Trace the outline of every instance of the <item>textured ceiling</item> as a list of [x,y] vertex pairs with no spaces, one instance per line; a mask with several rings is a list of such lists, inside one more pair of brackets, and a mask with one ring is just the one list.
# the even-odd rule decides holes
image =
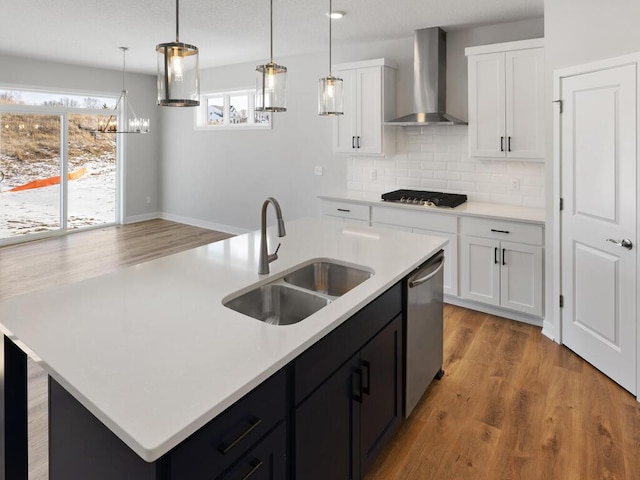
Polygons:
[[[122,56],[116,47],[127,46],[127,70],[154,74],[156,67],[155,44],[175,41],[175,0],[0,0],[0,53],[115,69],[121,68]],[[333,0],[333,9],[347,11],[347,16],[333,24],[334,45],[407,37],[416,29],[433,26],[441,26],[448,30],[458,27],[513,21],[543,16],[543,0]],[[269,54],[269,0],[181,0],[180,5],[180,41],[198,46],[200,50],[200,62],[202,68],[250,61],[267,61]],[[328,36],[328,0],[274,0],[274,58],[327,49]]]

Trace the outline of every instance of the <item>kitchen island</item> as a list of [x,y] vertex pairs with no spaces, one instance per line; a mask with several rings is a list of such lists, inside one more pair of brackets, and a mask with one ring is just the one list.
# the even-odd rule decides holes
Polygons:
[[[9,341],[5,341],[5,381],[12,378],[11,363],[21,355],[10,346],[15,345],[35,359],[57,384],[145,462],[154,463],[279,371],[388,290],[445,244],[442,238],[347,225],[330,220],[302,219],[287,223],[288,236],[277,240],[270,230],[270,251],[280,239],[279,259],[271,264],[271,275],[257,275],[259,233],[247,234],[129,268],[97,278],[12,299],[0,304],[0,328]],[[222,299],[279,277],[310,259],[328,259],[369,268],[374,276],[298,324],[284,326],[271,326],[223,307]],[[9,388],[4,392],[10,406],[13,393]],[[8,437],[4,448],[8,449],[13,439]]]

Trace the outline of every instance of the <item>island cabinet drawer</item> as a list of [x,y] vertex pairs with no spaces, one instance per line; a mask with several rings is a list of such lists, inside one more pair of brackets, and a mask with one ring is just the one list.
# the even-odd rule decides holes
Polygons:
[[322,200],[321,205],[322,215],[332,216],[355,220],[369,221],[369,214],[370,207],[366,205],[352,203],[327,200]]
[[542,245],[544,236],[543,231],[543,226],[538,224],[533,224],[483,218],[477,218],[463,217],[461,220],[461,234],[498,240],[504,240],[535,245]]
[[237,463],[221,476],[216,480],[238,480],[242,479],[261,480],[281,480],[287,478],[286,431],[284,421],[274,431],[269,434],[237,462]]
[[452,233],[457,233],[457,226],[458,218],[456,215],[437,213],[433,212],[433,207],[426,207],[422,210],[404,210],[401,208],[378,206],[373,206],[371,214],[373,224],[377,223],[424,229]]
[[281,370],[245,396],[170,452],[168,456],[169,479],[174,480],[211,480],[216,478],[229,468],[286,416],[286,378],[285,371]]
[[402,311],[402,294],[399,282],[338,327],[295,359],[294,363],[294,393],[296,406],[301,402],[337,370],[395,317]]

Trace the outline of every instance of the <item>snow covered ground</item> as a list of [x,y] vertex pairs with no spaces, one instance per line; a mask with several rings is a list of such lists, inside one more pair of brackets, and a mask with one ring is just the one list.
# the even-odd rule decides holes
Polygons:
[[[7,177],[0,185],[0,240],[11,238],[28,234],[56,230],[60,228],[60,185],[55,185],[27,190],[12,192],[7,190],[37,178],[45,178],[56,174],[43,167],[40,173],[32,171],[23,178],[12,177],[12,182]],[[93,158],[83,163],[88,173],[78,179],[68,181],[68,209],[69,229],[114,222],[116,218],[116,168],[115,163]]]

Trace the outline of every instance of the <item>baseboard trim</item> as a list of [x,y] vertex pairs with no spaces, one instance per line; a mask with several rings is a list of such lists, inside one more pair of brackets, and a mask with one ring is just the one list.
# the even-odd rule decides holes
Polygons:
[[556,330],[555,325],[545,320],[543,324],[542,332],[541,333],[551,340],[552,340],[557,343],[561,343],[560,342],[558,338],[556,338]]
[[159,217],[160,218],[197,227],[213,230],[236,235],[241,235],[253,231],[228,225],[208,222],[193,218],[162,212]]
[[445,295],[444,298],[444,302],[450,304],[467,308],[489,314],[498,316],[509,319],[518,321],[539,327],[543,327],[543,319],[496,307],[479,303],[456,297]]
[[161,218],[161,212],[152,212],[150,213],[126,217],[123,224],[128,224],[141,222],[156,219]]

